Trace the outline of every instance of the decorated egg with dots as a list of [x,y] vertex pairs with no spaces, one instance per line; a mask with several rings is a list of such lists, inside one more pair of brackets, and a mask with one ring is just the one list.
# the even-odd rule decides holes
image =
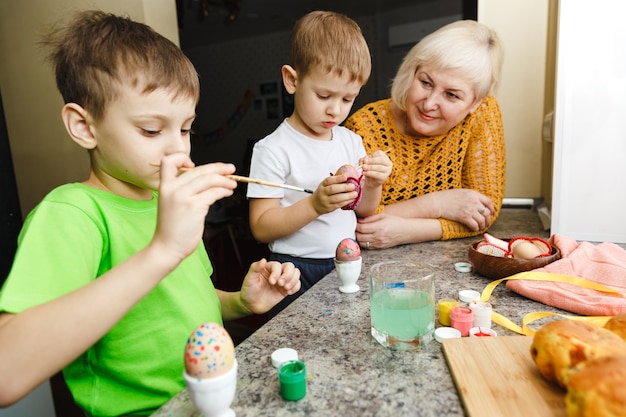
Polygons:
[[204,323],[197,327],[189,337],[186,345],[184,359],[186,372],[189,376],[201,379],[213,378],[224,374],[232,368],[235,355],[233,342],[228,332],[220,325],[216,323]]

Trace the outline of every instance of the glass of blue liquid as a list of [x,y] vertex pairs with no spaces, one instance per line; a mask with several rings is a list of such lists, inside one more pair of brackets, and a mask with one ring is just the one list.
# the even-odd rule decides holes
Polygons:
[[376,341],[391,350],[419,350],[433,340],[435,325],[435,311],[434,270],[429,266],[422,263],[406,261],[387,261],[376,264],[370,267],[369,280],[371,323],[371,334]]

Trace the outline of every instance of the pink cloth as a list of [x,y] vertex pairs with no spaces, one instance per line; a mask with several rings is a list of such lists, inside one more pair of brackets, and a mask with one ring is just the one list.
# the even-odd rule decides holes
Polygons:
[[621,295],[605,293],[576,286],[568,283],[524,280],[510,280],[506,282],[508,288],[522,295],[545,304],[582,315],[599,316],[610,316],[621,313],[626,312],[626,250],[613,243],[603,243],[596,245],[586,242],[579,243],[575,240],[566,236],[555,234],[550,239],[550,243],[561,250],[561,259],[533,271],[556,273],[580,277],[588,280],[597,282],[620,291]]

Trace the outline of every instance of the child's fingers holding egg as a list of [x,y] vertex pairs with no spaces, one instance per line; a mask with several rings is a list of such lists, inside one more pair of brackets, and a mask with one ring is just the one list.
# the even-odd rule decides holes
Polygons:
[[354,190],[357,194],[355,199],[342,206],[342,210],[354,210],[361,200],[361,191],[363,175],[357,170],[357,168],[349,164],[344,164],[336,171],[335,175],[343,175],[347,177],[346,182],[354,185]]

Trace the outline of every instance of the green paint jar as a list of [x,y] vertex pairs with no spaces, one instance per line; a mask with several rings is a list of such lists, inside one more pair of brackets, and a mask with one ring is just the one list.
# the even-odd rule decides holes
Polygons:
[[280,385],[280,393],[284,400],[291,401],[298,401],[306,395],[306,368],[304,362],[297,360],[292,360],[281,365],[278,371],[278,377]]

